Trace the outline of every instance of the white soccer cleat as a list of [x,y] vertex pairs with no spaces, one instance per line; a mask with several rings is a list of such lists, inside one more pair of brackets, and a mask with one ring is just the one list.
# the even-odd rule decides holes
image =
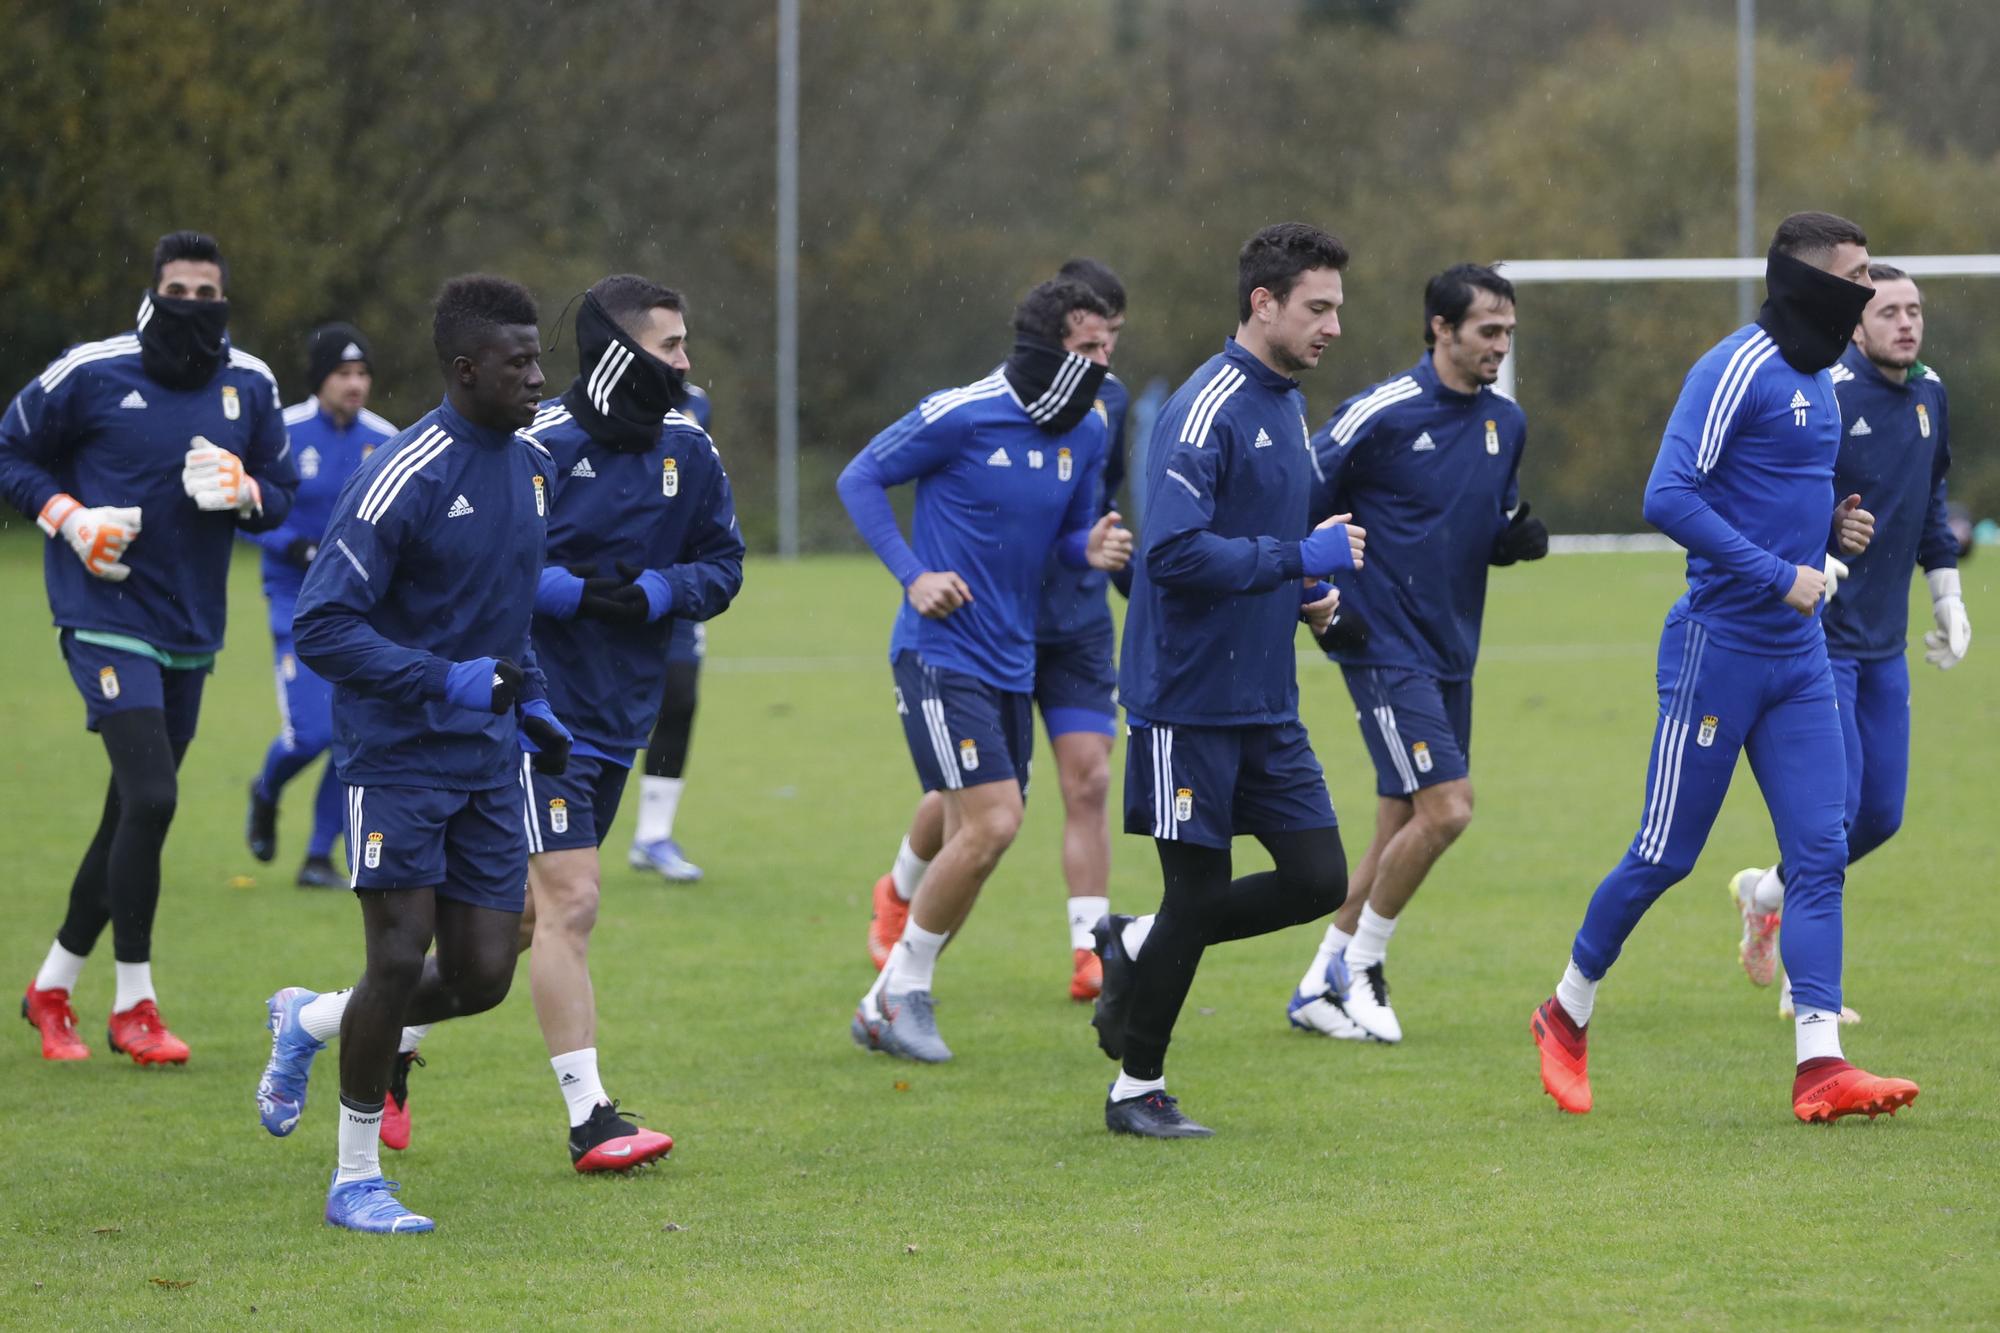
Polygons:
[[1370,1041],[1369,1034],[1342,1009],[1337,998],[1330,992],[1314,997],[1307,997],[1296,991],[1288,1004],[1287,1017],[1292,1027],[1341,1040]]
[[1352,982],[1344,1001],[1345,1013],[1373,1040],[1389,1044],[1399,1043],[1403,1035],[1398,1018],[1388,1003],[1388,989],[1382,964],[1378,962],[1352,974]]
[[1758,910],[1755,903],[1755,887],[1765,872],[1762,868],[1750,867],[1739,871],[1730,880],[1730,891],[1742,922],[1742,934],[1739,945],[1739,959],[1750,982],[1760,987],[1769,985],[1775,974],[1777,962],[1777,940],[1781,917],[1779,912],[1764,913]]

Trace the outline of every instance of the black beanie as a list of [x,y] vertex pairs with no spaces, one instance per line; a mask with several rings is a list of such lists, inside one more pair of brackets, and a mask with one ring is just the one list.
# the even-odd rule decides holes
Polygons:
[[343,363],[359,361],[373,369],[368,340],[354,325],[343,322],[332,322],[316,327],[309,336],[307,354],[307,383],[311,392],[317,394],[326,379]]

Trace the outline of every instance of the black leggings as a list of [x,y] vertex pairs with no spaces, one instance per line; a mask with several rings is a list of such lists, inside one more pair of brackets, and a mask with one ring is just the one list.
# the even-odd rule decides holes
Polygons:
[[177,770],[189,742],[170,743],[162,709],[135,709],[108,714],[100,722],[100,732],[113,772],[100,823],[73,880],[67,913],[57,938],[63,948],[76,955],[90,954],[107,923],[113,927],[114,959],[128,963],[150,962],[151,935],[160,893],[162,851],[177,805]]
[[1324,916],[1340,907],[1347,893],[1347,862],[1337,827],[1258,836],[1275,861],[1275,869],[1231,880],[1231,851],[1166,840],[1156,840],[1165,885],[1161,905],[1134,968],[1133,991],[1125,1036],[1124,1073],[1137,1079],[1161,1078],[1167,1045],[1206,946],[1266,934]]
[[700,661],[677,661],[668,663],[660,711],[646,751],[644,772],[647,777],[680,778],[684,772],[698,696]]

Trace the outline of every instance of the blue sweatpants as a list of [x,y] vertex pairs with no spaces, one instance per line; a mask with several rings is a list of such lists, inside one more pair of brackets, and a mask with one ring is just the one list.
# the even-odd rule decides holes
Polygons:
[[1691,871],[1723,802],[1740,752],[1746,750],[1788,868],[1781,949],[1797,1006],[1837,1012],[1841,1009],[1842,897],[1847,850],[1844,822],[1847,785],[1845,754],[1833,675],[1823,644],[1799,655],[1767,656],[1732,650],[1711,642],[1707,629],[1687,619],[1670,619],[1661,638],[1657,678],[1660,713],[1649,769],[1641,830],[1618,865],[1597,887],[1573,946],[1573,959],[1586,978],[1599,979],[1609,970],[1638,921],[1657,898]]
[[1848,833],[1848,860],[1850,865],[1887,841],[1902,825],[1908,778],[1910,737],[1910,681],[1906,657],[1899,654],[1878,660],[1832,658],[1831,667],[1839,702],[1847,771],[1845,814]]
[[[274,670],[281,729],[269,748],[256,784],[259,795],[276,802],[284,786],[329,748],[332,735],[331,709],[332,685],[298,660],[290,634],[274,635]],[[346,820],[346,788],[336,775],[330,758],[321,777],[316,795],[312,828],[306,849],[308,857],[327,858]]]

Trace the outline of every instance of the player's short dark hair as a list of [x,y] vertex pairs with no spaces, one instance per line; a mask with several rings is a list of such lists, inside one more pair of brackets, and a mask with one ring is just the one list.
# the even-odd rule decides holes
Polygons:
[[229,277],[229,268],[217,241],[207,234],[191,230],[179,230],[160,237],[153,249],[152,285],[157,289],[164,267],[168,263],[181,260],[214,263],[221,272],[223,286],[226,290]]
[[1509,306],[1516,303],[1514,286],[1492,266],[1460,262],[1427,280],[1424,297],[1424,340],[1427,346],[1435,345],[1432,318],[1442,316],[1450,328],[1457,329],[1467,316],[1480,289],[1489,292]]
[[1779,224],[1771,244],[1771,250],[1814,264],[1826,259],[1836,247],[1842,244],[1867,245],[1867,236],[1858,224],[1833,214],[1815,210],[1791,214]]
[[1871,262],[1868,271],[1870,279],[1877,283],[1909,279],[1911,275],[1899,267],[1883,262]]
[[1099,260],[1087,257],[1075,257],[1065,262],[1058,271],[1058,276],[1075,279],[1087,285],[1103,299],[1114,317],[1125,312],[1127,305],[1126,289],[1113,270]]
[[599,280],[589,290],[608,316],[629,334],[634,333],[636,324],[652,309],[663,308],[685,313],[685,301],[681,293],[647,278],[633,274],[614,274]]
[[538,311],[532,295],[522,286],[505,278],[483,273],[451,278],[444,283],[436,300],[432,340],[441,365],[448,367],[457,356],[473,357],[491,340],[499,327],[538,324]]
[[1281,302],[1287,300],[1300,273],[1321,268],[1344,269],[1349,260],[1349,251],[1339,239],[1316,227],[1296,221],[1270,225],[1255,233],[1244,245],[1239,255],[1239,319],[1247,322],[1252,314],[1251,295],[1259,286],[1269,291]]
[[1057,277],[1038,284],[1023,297],[1013,314],[1012,325],[1016,333],[1060,346],[1067,335],[1071,312],[1082,311],[1109,319],[1114,313],[1105,299],[1084,282],[1072,277]]

